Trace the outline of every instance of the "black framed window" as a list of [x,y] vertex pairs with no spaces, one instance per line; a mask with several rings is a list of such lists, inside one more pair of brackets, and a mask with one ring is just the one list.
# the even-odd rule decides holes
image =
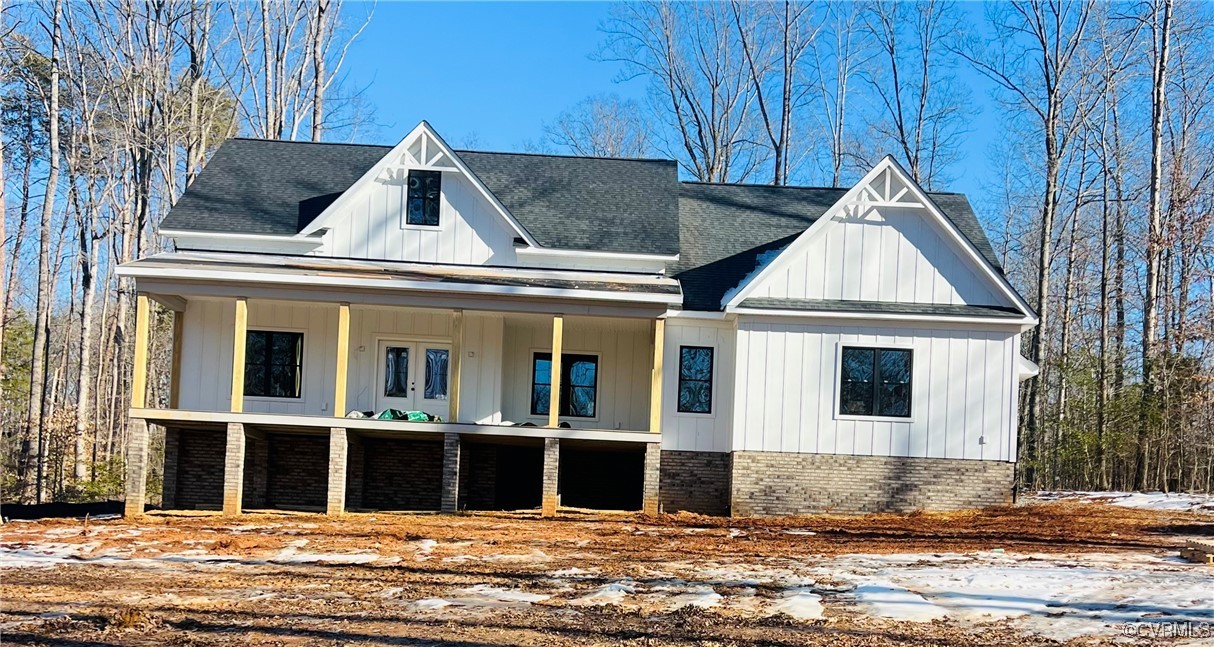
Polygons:
[[[597,377],[598,359],[595,355],[567,354],[563,353],[559,383],[560,393],[560,416],[592,418],[596,416],[597,394]],[[535,353],[533,359],[533,375],[530,413],[537,416],[549,414],[552,378],[551,364],[552,357],[551,353]]]
[[690,346],[680,346],[677,412],[707,414],[712,412],[712,397],[714,349],[710,347]]
[[417,170],[410,170],[408,174],[408,187],[406,211],[406,223],[410,225],[439,226],[441,184],[441,172],[437,171]]
[[847,415],[896,417],[911,417],[912,368],[912,351],[908,349],[890,349],[866,347],[846,347],[842,349],[840,380],[840,394],[839,413]]
[[303,334],[296,332],[266,331],[247,331],[246,336],[244,379],[244,395],[251,396],[281,398],[301,398],[303,341]]

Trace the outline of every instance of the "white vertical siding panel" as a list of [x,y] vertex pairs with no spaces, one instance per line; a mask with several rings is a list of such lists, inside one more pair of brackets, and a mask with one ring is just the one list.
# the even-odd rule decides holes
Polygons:
[[331,256],[456,264],[514,264],[513,241],[514,231],[466,178],[456,173],[443,173],[439,229],[429,229],[403,226],[406,190],[402,182],[374,182],[362,189],[363,194],[350,201],[344,212],[339,214],[325,239],[325,245],[318,253]]
[[783,258],[784,268],[770,275],[753,293],[757,296],[798,298],[957,304],[963,303],[1012,305],[985,278],[943,228],[932,221],[924,208],[883,207],[858,218],[838,216],[815,236],[809,245],[794,257]]
[[[953,329],[901,328],[895,325],[876,325],[860,329],[845,326],[773,323],[744,318],[738,324],[736,357],[740,371],[735,380],[736,401],[733,448],[746,450],[872,455],[917,456],[999,460],[1007,460],[1006,435],[1012,427],[1009,412],[1014,411],[1014,332],[979,332]],[[909,346],[914,350],[911,419],[905,421],[838,418],[835,413],[839,346],[850,343]]]

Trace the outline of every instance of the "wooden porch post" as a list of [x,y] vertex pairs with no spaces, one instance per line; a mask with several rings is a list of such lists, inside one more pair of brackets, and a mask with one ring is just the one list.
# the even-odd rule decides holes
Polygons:
[[232,371],[230,410],[235,413],[243,412],[244,382],[245,357],[247,329],[247,298],[241,297],[236,299],[235,308]]
[[550,395],[548,427],[557,428],[559,424],[559,416],[561,401],[560,394],[562,362],[563,330],[563,315],[554,315],[552,325],[552,343],[550,369]]
[[665,320],[660,318],[655,320],[653,350],[654,348],[653,363],[651,378],[650,415],[649,432],[654,433],[660,433],[662,416],[664,339]]
[[148,295],[141,292],[137,294],[136,307],[136,315],[131,402],[131,408],[144,408],[146,404],[149,328],[150,305]]
[[169,408],[174,409],[179,408],[180,392],[182,351],[183,351],[184,311],[175,311],[173,317],[172,346],[170,381]]
[[350,305],[346,303],[340,303],[338,312],[336,360],[335,391],[334,396],[333,413],[334,417],[345,417],[346,411],[350,326]]
[[453,314],[452,331],[452,344],[449,371],[448,399],[449,407],[448,419],[452,422],[458,422],[460,413],[460,390],[462,359],[463,352],[462,348],[464,324],[464,314],[462,310],[455,310]]

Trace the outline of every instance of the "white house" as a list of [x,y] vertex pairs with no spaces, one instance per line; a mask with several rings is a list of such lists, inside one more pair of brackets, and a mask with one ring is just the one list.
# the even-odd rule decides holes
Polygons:
[[[679,182],[674,161],[454,151],[424,121],[394,147],[234,139],[222,145],[161,225],[177,249],[120,266],[139,290],[126,511],[143,512],[149,424],[165,430],[164,506],[184,508],[250,508],[435,510],[582,507],[743,514],[959,508],[1009,502],[1013,488],[1019,382],[1036,371],[1020,354],[1020,335],[1038,319],[1007,280],[964,195],[925,192],[889,157],[849,189]],[[168,407],[146,403],[146,347],[151,303],[173,310],[173,360]],[[413,420],[383,419],[414,411]]]

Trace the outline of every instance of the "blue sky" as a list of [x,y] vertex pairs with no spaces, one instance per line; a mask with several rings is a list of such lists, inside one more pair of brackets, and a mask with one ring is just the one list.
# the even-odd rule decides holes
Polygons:
[[[348,88],[364,88],[363,100],[374,107],[378,130],[361,138],[371,143],[394,143],[422,119],[428,120],[452,145],[491,150],[519,150],[525,142],[541,140],[543,124],[590,95],[614,92],[626,98],[641,98],[647,85],[643,78],[620,83],[618,65],[592,59],[604,37],[598,26],[609,15],[610,4],[594,2],[562,2],[418,3],[382,2],[375,6],[372,21],[351,49],[345,65]],[[989,147],[999,130],[1000,119],[986,80],[965,67],[961,79],[970,86],[978,112],[970,126],[962,162],[952,169],[953,180],[947,189],[968,193],[978,208],[983,184],[994,179]],[[347,24],[356,24],[371,6],[347,3]],[[980,3],[964,5],[976,26],[983,19]]]

